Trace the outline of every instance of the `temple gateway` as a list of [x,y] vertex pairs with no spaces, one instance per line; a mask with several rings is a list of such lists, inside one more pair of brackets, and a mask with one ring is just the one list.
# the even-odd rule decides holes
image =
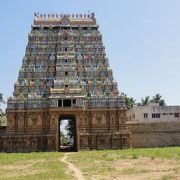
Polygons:
[[126,108],[124,99],[118,91],[117,83],[114,79],[112,71],[109,65],[108,58],[106,57],[105,48],[102,41],[102,36],[99,30],[94,13],[82,15],[56,14],[43,14],[35,13],[34,20],[31,30],[28,36],[28,42],[25,53],[19,73],[17,81],[14,85],[13,97],[8,98],[7,112],[7,127],[2,136],[2,152],[20,152],[43,151],[61,151],[61,121],[66,120],[71,121],[74,147],[75,152],[82,149],[119,149],[131,147],[130,138],[130,133],[126,126]]

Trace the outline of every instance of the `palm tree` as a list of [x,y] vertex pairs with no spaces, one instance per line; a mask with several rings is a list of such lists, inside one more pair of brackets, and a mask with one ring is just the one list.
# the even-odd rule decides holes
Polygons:
[[151,101],[151,102],[155,103],[159,103],[159,106],[165,106],[166,104],[164,99],[162,99],[162,97],[159,93],[154,96],[153,97]]
[[145,96],[145,98],[141,98],[141,102],[136,104],[139,106],[146,106],[150,101],[150,96]]
[[155,103],[159,103],[160,99],[161,100],[162,97],[159,93],[154,96],[152,98],[151,102]]

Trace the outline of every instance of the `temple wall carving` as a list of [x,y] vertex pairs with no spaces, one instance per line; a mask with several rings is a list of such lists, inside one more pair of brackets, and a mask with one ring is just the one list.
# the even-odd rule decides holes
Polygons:
[[[127,148],[131,146],[130,140],[130,135],[129,131],[125,128],[120,128],[117,132],[116,122],[119,123],[119,116],[115,116],[118,114],[124,115],[124,111],[118,113],[116,109],[109,112],[105,112],[104,110],[92,110],[84,111],[79,110],[78,112],[73,110],[68,112],[64,111],[57,111],[49,110],[49,121],[46,117],[46,122],[45,129],[46,134],[44,133],[43,128],[44,117],[42,112],[31,111],[27,112],[27,126],[25,126],[24,121],[24,112],[14,112],[9,113],[10,118],[17,116],[17,120],[13,127],[17,127],[17,128],[6,130],[6,133],[2,135],[3,141],[3,151],[12,152],[19,152],[42,151],[57,151],[59,146],[59,132],[58,127],[60,115],[71,114],[76,117],[77,126],[76,124],[77,132],[77,145],[78,150],[83,149],[118,149]],[[90,114],[92,116],[86,116]],[[107,119],[108,116],[111,119]],[[109,114],[109,116],[106,115]]]
[[51,151],[58,151],[60,147],[60,122],[62,118],[72,118],[75,123],[74,131],[76,135],[75,142],[76,150],[85,149],[120,149],[130,147],[130,133],[125,124],[126,117],[125,113],[126,109],[124,96],[118,91],[118,85],[114,78],[113,73],[106,55],[101,33],[99,30],[99,26],[96,22],[95,14],[93,13],[86,15],[48,15],[46,16],[36,13],[34,21],[31,27],[31,31],[28,35],[28,42],[23,59],[21,68],[19,69],[18,78],[14,85],[13,97],[8,98],[7,107],[7,127],[2,136],[3,151],[10,152]]

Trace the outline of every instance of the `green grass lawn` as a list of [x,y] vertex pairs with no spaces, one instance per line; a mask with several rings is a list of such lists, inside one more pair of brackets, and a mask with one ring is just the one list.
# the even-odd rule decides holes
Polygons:
[[115,150],[102,150],[96,151],[98,150],[92,151],[81,151],[75,154],[70,158],[75,161],[80,161],[85,158],[85,159],[90,161],[94,160],[99,159],[107,161],[111,161],[119,159],[135,159],[139,157],[161,158],[168,159],[180,159],[180,147],[166,147],[162,148],[145,148],[133,149]]
[[[99,179],[107,180],[111,179],[120,180],[144,180],[148,179],[157,180],[161,180],[180,179],[180,147],[169,147],[165,148],[156,148],[138,149],[116,150],[83,151],[78,152],[74,153],[68,155],[68,160],[77,166],[82,172],[85,179],[90,180],[101,180]],[[13,154],[0,153],[0,180],[5,179],[19,180],[23,179],[32,180],[36,179],[41,180],[51,179],[70,180],[74,179],[71,173],[65,164],[60,161],[64,154],[59,152],[41,152],[39,153],[11,153]]]
[[75,164],[82,170],[84,176],[88,179],[120,179],[124,180],[125,179],[131,180],[138,179],[138,180],[145,179],[166,180],[180,178],[180,147],[166,147],[164,148],[150,148],[138,149],[116,150],[112,150],[90,151],[82,151],[71,155],[68,160]]
[[39,153],[14,153],[10,154],[0,153],[0,179],[8,179],[19,180],[23,179],[32,180],[38,179],[37,180],[41,179],[45,180],[46,179],[65,179],[70,180],[74,178],[67,172],[65,165],[59,160],[63,157],[64,153],[55,152],[51,152],[45,153],[41,152]]

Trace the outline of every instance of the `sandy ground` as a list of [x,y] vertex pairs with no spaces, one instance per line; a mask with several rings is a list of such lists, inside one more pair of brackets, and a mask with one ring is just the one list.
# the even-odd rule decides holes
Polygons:
[[[27,175],[25,176],[37,174],[41,172],[43,172],[43,170],[41,169],[36,169],[32,168],[33,165],[37,163],[43,163],[46,161],[42,159],[43,160],[32,160],[34,161],[30,160],[25,162],[25,164],[14,163],[10,165],[5,165],[2,167],[1,168],[9,172],[5,174],[4,172],[3,177],[4,178],[8,178],[17,177],[18,174],[18,176],[22,176]],[[1,180],[1,176],[0,178]]]
[[88,175],[85,179],[92,180],[110,180],[108,179],[117,180],[180,180],[180,161],[174,160],[151,159],[149,159],[151,158],[140,158],[136,159],[126,159],[118,161],[114,163],[112,163],[112,167],[115,168],[114,171],[105,176],[101,175],[97,175],[93,173],[95,175]]
[[75,164],[73,164],[68,161],[67,160],[68,155],[72,153],[65,153],[64,157],[61,159],[62,162],[68,165],[69,170],[72,172],[74,177],[79,180],[84,180],[84,176],[83,178],[82,173],[80,170],[79,168],[78,170],[78,168],[73,165]]

